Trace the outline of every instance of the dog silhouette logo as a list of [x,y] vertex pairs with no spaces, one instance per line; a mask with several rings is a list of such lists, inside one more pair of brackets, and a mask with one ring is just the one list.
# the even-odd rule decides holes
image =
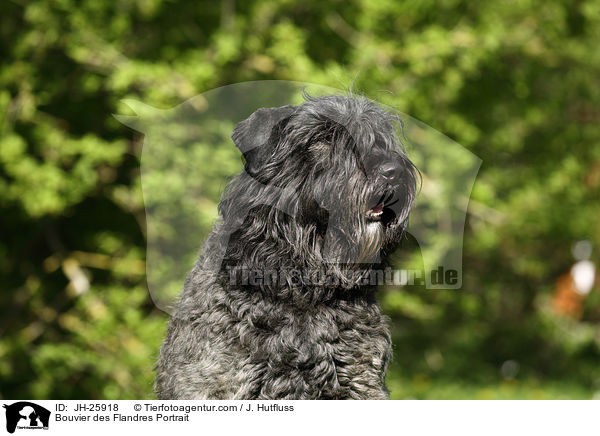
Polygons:
[[6,410],[6,428],[9,433],[14,433],[16,429],[48,429],[51,412],[43,407],[34,403],[22,401],[9,405],[2,405]]
[[[406,225],[406,240],[410,234],[415,252],[404,266],[409,270],[394,270],[394,285],[423,284],[429,289],[460,289],[462,285],[463,257],[463,236],[472,189],[482,161],[467,149],[429,126],[394,108],[380,105],[380,111],[369,112],[372,121],[390,120],[386,143],[379,128],[375,136],[383,148],[370,147],[369,127],[347,118],[333,106],[310,122],[306,121],[323,105],[314,103],[310,111],[298,109],[305,102],[304,93],[315,96],[347,95],[344,91],[304,82],[256,81],[233,84],[207,91],[169,109],[156,108],[135,100],[122,100],[132,115],[114,115],[117,120],[144,135],[141,157],[141,184],[147,220],[146,276],[150,295],[158,308],[170,314],[185,279],[201,252],[208,250],[207,238],[212,222],[222,223],[218,205],[222,197],[228,205],[226,229],[210,242],[211,257],[202,268],[209,270],[223,264],[231,238],[243,230],[246,218],[257,210],[267,210],[293,223],[306,218],[306,213],[317,218],[317,255],[323,258],[326,270],[335,270],[340,265],[362,265],[357,271],[380,263],[382,241],[390,223]],[[353,173],[359,178],[363,171],[372,174],[373,183],[344,184],[342,160],[351,154],[337,154],[340,171],[332,173],[330,164],[323,164],[335,131],[347,139],[349,144],[363,144],[362,148],[353,148],[352,154],[360,168]],[[295,170],[283,174],[274,167],[297,163],[315,164],[314,176],[339,174],[338,182],[305,184]],[[409,157],[421,174],[418,193],[413,191],[408,162],[390,166],[389,151]],[[236,177],[242,201],[230,188],[222,189]],[[283,138],[295,138],[293,144],[306,144],[292,149],[284,144]],[[255,174],[261,169],[273,172],[271,180]],[[306,132],[324,120],[324,129]],[[347,187],[348,196],[330,186]],[[486,209],[493,221],[500,219],[498,214]],[[295,131],[289,123],[293,117],[299,123]],[[308,158],[285,158],[293,152]],[[272,154],[282,146],[288,154]],[[303,204],[310,207],[304,208],[305,215],[297,214]],[[410,208],[410,222],[403,219]],[[281,159],[268,165],[266,159]]]

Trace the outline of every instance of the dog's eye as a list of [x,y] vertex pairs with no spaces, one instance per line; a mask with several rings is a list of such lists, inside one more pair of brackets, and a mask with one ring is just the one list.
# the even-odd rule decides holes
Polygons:
[[322,141],[317,141],[319,142],[314,143],[309,146],[309,149],[312,155],[318,158],[323,158],[329,156],[331,150],[331,146],[327,143]]

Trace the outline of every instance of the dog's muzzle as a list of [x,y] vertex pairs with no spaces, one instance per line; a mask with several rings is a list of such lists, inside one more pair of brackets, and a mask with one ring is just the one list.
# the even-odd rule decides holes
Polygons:
[[379,191],[373,196],[372,200],[368,206],[369,208],[366,213],[367,220],[372,221],[380,221],[384,224],[391,222],[396,216],[396,211],[399,199],[398,193],[400,186],[399,186],[403,171],[403,165],[399,162],[392,160],[387,160],[378,166],[376,171],[378,181],[384,188]]

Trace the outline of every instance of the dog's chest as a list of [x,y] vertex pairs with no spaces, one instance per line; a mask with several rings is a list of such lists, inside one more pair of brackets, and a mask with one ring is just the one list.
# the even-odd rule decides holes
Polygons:
[[378,307],[323,307],[309,312],[299,313],[287,317],[285,321],[270,331],[263,330],[255,332],[262,337],[252,343],[261,343],[250,360],[262,374],[262,383],[259,396],[265,398],[385,398],[384,379],[391,348],[389,333]]

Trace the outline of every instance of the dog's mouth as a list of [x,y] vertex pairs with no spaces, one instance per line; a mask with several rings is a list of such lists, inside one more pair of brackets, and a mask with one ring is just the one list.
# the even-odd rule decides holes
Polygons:
[[396,214],[391,207],[399,201],[394,198],[394,194],[389,192],[380,195],[374,203],[375,205],[366,211],[366,217],[368,221],[373,222],[381,222],[384,224],[391,222],[395,218]]
[[383,210],[385,205],[382,203],[378,203],[376,206],[370,209],[366,212],[367,219],[371,221],[379,221],[383,215]]

